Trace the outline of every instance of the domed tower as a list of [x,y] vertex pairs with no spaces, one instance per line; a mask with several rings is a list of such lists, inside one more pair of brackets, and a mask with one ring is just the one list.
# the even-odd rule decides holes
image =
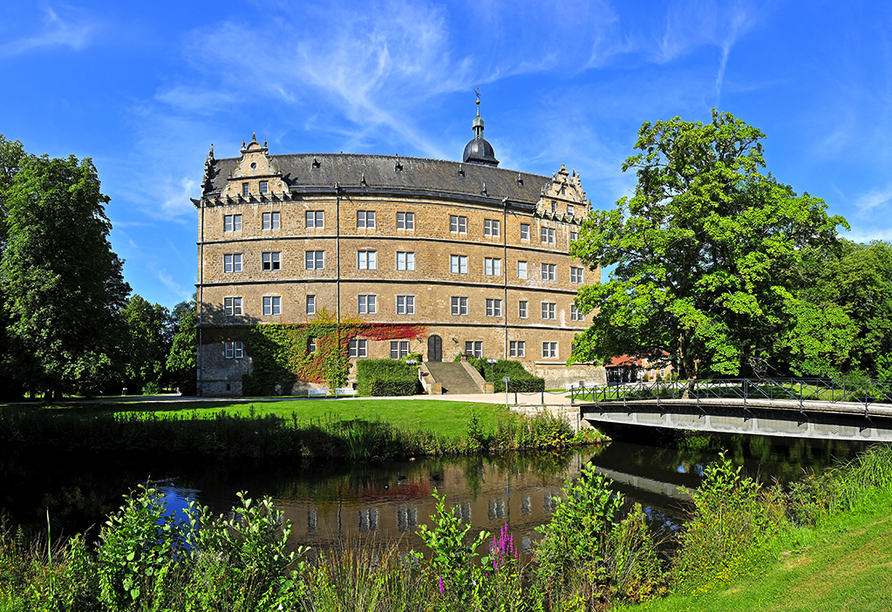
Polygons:
[[463,156],[463,162],[480,164],[492,166],[498,166],[499,162],[494,155],[494,150],[491,144],[483,138],[484,122],[479,113],[480,100],[479,97],[476,101],[477,109],[477,115],[473,121],[472,126],[474,133],[474,138],[468,142],[464,149]]

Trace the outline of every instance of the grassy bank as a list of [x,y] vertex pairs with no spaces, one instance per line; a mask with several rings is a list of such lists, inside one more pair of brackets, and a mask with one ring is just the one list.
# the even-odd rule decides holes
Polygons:
[[815,527],[804,526],[791,528],[774,538],[764,550],[748,559],[733,580],[702,595],[679,594],[633,606],[621,606],[617,610],[627,612],[749,612],[759,610],[783,612],[828,610],[873,611],[892,610],[892,490],[887,489],[864,501],[856,509],[828,518]]
[[575,437],[567,424],[546,414],[530,420],[510,412],[502,405],[430,400],[371,400],[183,403],[159,402],[109,404],[102,403],[54,407],[28,405],[6,406],[0,410],[0,443],[12,447],[38,448],[43,447],[76,452],[164,452],[236,458],[325,457],[363,459],[557,448],[600,440],[594,430],[581,437]]

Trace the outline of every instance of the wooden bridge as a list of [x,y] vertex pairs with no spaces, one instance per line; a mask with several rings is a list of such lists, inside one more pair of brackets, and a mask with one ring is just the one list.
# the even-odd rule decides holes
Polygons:
[[714,379],[680,382],[644,382],[594,388],[579,387],[571,390],[571,403],[579,406],[581,418],[595,423],[657,427],[727,433],[887,442],[892,441],[892,384],[868,381],[812,379]]

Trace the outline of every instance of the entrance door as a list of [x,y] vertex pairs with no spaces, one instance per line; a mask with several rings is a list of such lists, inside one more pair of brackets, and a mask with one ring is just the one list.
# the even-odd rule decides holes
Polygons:
[[428,343],[428,361],[439,362],[442,360],[442,342],[441,337],[437,335],[429,336]]

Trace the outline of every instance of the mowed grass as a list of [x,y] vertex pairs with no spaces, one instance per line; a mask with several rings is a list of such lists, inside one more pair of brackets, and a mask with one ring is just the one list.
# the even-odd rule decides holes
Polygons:
[[878,493],[856,510],[835,516],[816,529],[799,528],[783,533],[778,537],[768,558],[751,574],[728,586],[699,597],[673,596],[638,606],[626,606],[617,609],[629,612],[670,612],[693,611],[738,612],[846,611],[850,612],[892,610],[892,490],[887,489]]
[[449,437],[464,435],[472,415],[476,413],[480,424],[485,429],[494,428],[500,420],[521,418],[505,409],[505,405],[431,399],[356,399],[264,400],[212,401],[206,402],[148,401],[91,403],[49,407],[31,405],[30,409],[89,418],[100,414],[152,414],[160,418],[168,417],[206,419],[213,418],[221,412],[246,417],[252,414],[256,416],[275,415],[290,421],[351,421],[355,420],[387,422],[399,428],[420,429]]

